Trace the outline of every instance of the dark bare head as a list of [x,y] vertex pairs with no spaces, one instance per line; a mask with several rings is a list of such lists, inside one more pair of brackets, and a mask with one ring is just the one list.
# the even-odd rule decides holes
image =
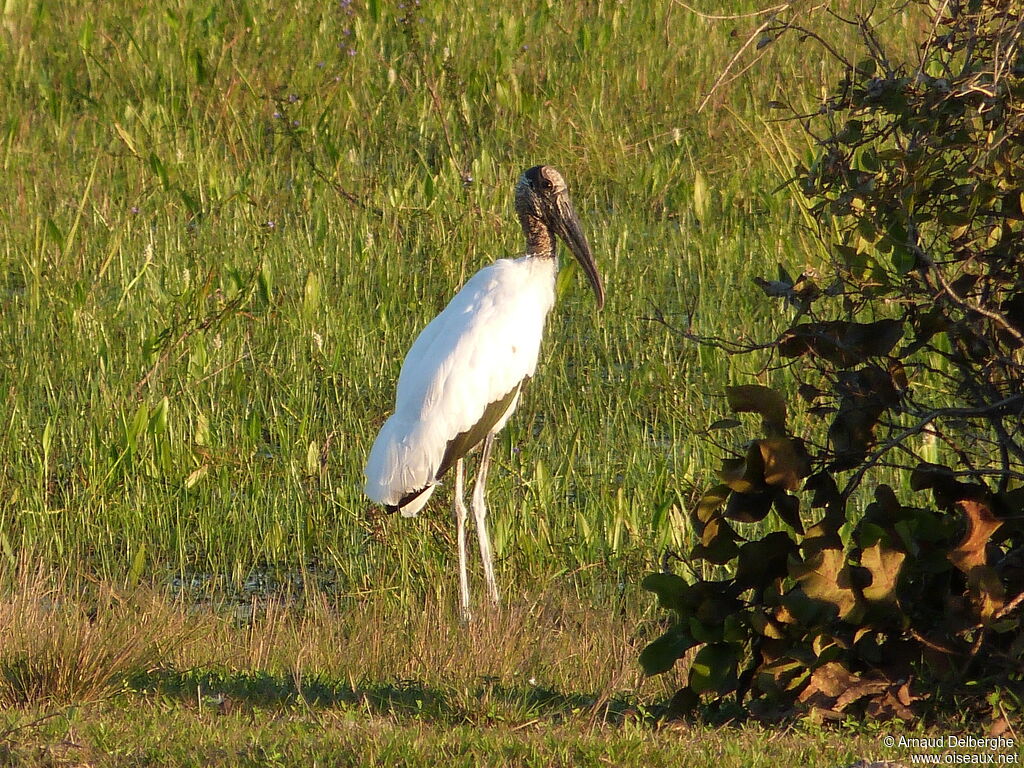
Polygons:
[[570,199],[565,182],[560,173],[550,166],[535,166],[521,173],[515,189],[515,205],[527,242],[527,253],[532,256],[551,258],[555,256],[555,243],[553,235],[557,235],[567,246],[581,265],[594,291],[599,309],[604,305],[604,289],[588,243],[580,227],[579,221]]

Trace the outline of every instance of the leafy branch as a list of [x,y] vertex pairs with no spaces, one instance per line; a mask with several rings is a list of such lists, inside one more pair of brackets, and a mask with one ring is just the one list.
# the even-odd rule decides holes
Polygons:
[[[819,46],[844,72],[814,112],[804,115],[781,101],[817,153],[811,164],[797,163],[786,189],[795,196],[826,259],[825,267],[754,281],[766,297],[795,309],[782,331],[769,341],[701,336],[688,323],[679,337],[733,354],[759,353],[787,367],[801,398],[794,407],[780,391],[756,385],[726,388],[730,410],[760,416],[760,431],[724,457],[715,484],[690,511],[697,540],[688,553],[688,578],[667,572],[648,575],[645,585],[674,616],[665,634],[645,648],[640,660],[648,674],[666,670],[685,655],[694,654],[685,686],[672,701],[678,713],[732,694],[751,712],[811,709],[833,719],[852,711],[872,717],[914,719],[926,705],[1018,687],[1024,680],[1019,658],[1024,642],[1024,280],[1020,268],[1024,238],[1024,21],[997,0],[946,1],[938,9],[918,3],[933,20],[916,62],[901,63],[886,50],[871,14],[847,19],[825,6],[776,8],[755,30],[714,86],[719,87],[755,38],[769,42],[790,33]],[[843,55],[813,26],[815,9],[834,22],[850,26],[860,38],[860,61]],[[792,412],[805,412],[811,426],[795,433],[790,425]],[[735,419],[717,422],[716,431],[741,427]]]

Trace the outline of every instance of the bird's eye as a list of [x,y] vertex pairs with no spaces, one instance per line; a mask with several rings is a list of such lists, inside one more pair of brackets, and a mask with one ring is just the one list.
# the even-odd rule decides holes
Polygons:
[[547,190],[552,190],[553,186],[552,182],[546,178],[542,178],[541,185],[542,189]]

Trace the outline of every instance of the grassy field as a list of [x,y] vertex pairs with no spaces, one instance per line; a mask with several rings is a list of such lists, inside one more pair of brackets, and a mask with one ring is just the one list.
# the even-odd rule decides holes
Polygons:
[[[742,768],[796,765],[814,768],[860,765],[857,756],[865,752],[895,756],[899,751],[878,748],[879,737],[802,730],[773,732],[761,727],[686,728],[674,727],[655,732],[643,725],[613,726],[529,724],[522,728],[460,724],[439,729],[408,718],[332,711],[322,715],[299,706],[275,711],[260,709],[221,713],[216,706],[162,702],[141,715],[109,704],[77,711],[41,725],[30,737],[20,736],[0,757],[10,764],[33,766],[74,765],[105,766],[145,765],[304,766],[436,766],[440,761],[457,768],[483,765],[534,768],[615,765],[639,765],[659,768],[683,765],[698,768]],[[262,726],[253,729],[256,718]]]
[[[515,765],[595,764],[611,750],[624,764],[833,765],[878,746],[863,733],[651,732],[646,715],[673,687],[673,679],[642,680],[634,658],[658,622],[638,580],[689,535],[682,511],[715,466],[705,427],[724,414],[723,385],[756,381],[786,387],[786,377],[683,341],[656,317],[706,333],[769,335],[778,321],[750,278],[816,259],[794,202],[777,188],[798,145],[765,128],[768,102],[781,94],[812,101],[826,72],[822,57],[791,39],[778,45],[755,71],[698,106],[757,19],[707,20],[672,2],[540,1],[513,10],[484,2],[201,2],[69,4],[6,0],[0,31],[0,187],[0,390],[0,565],[8,576],[1,668],[9,714],[0,759],[21,764],[298,765],[314,744],[334,752],[323,764],[472,763],[490,752]],[[461,628],[455,615],[454,538],[444,491],[419,520],[371,519],[361,489],[365,454],[391,406],[400,361],[412,338],[475,269],[522,248],[510,196],[519,171],[542,161],[564,172],[605,280],[609,303],[600,315],[579,273],[563,281],[537,375],[499,443],[489,494],[504,613]],[[917,33],[912,19],[890,18],[892,39]],[[304,686],[309,679],[328,692],[313,705]],[[132,636],[126,656],[106,646]],[[747,14],[758,6],[741,0],[729,11]],[[85,682],[62,677],[69,664]]]
[[[168,600],[165,592],[140,588],[131,593],[93,588],[62,605],[52,598],[70,593],[70,582],[28,576],[4,587],[9,599],[0,605],[0,702],[0,766],[336,766],[340,765],[569,766],[806,766],[813,768],[847,767],[861,760],[905,760],[913,750],[885,744],[886,737],[961,734],[982,736],[977,727],[948,722],[925,731],[892,724],[851,723],[841,728],[789,720],[774,726],[732,722],[727,711],[705,723],[658,723],[656,702],[680,682],[677,677],[641,680],[635,659],[643,638],[635,618],[566,599],[565,593],[542,593],[497,612],[481,611],[470,625],[460,625],[454,606],[431,603],[403,606],[368,600],[340,611],[332,594],[306,590],[300,599],[256,600],[247,605]],[[932,750],[928,754],[971,754],[990,750]],[[1024,756],[1019,749],[998,753]]]
[[762,78],[733,90],[729,105],[697,115],[698,103],[734,50],[729,27],[705,22],[673,4],[540,3],[523,14],[471,6],[457,16],[444,4],[339,3],[326,5],[173,4],[151,9],[111,3],[91,10],[15,2],[6,19],[3,96],[10,106],[1,147],[9,198],[0,221],[5,259],[2,369],[9,402],[2,421],[2,551],[30,551],[43,561],[81,564],[105,578],[213,573],[240,582],[256,569],[316,566],[331,572],[344,592],[410,595],[442,587],[451,551],[447,509],[440,498],[424,521],[368,527],[360,472],[372,438],[390,409],[401,358],[415,334],[475,269],[522,247],[511,209],[511,187],[522,168],[544,161],[564,170],[608,284],[609,306],[599,316],[581,278],[570,279],[549,326],[542,365],[513,425],[502,435],[492,494],[497,552],[506,584],[594,568],[633,573],[685,534],[674,514],[711,463],[700,432],[724,411],[719,392],[757,364],[699,350],[652,320],[656,312],[709,333],[770,328],[772,307],[758,300],[751,276],[805,259],[787,198],[772,193],[780,174],[728,110],[741,110],[751,122],[778,86]]

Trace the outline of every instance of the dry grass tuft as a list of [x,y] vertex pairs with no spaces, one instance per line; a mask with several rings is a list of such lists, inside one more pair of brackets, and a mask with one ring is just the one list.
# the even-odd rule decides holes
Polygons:
[[626,710],[632,700],[661,697],[675,681],[643,679],[636,658],[644,639],[633,636],[640,617],[580,603],[575,595],[551,592],[498,609],[480,609],[471,623],[462,624],[452,602],[431,596],[414,606],[393,601],[358,601],[312,590],[290,597],[260,598],[247,605],[189,601],[146,587],[126,591],[104,583],[74,583],[66,576],[22,567],[0,584],[0,705],[56,705],[94,701],[130,688],[166,687],[187,694],[240,696],[255,704],[294,699],[359,703],[384,712],[426,700],[437,703],[436,712],[458,721],[512,718],[543,711],[599,720]]
[[634,689],[640,684],[637,641],[632,635],[637,620],[619,617],[611,610],[582,605],[561,595],[549,593],[531,601],[478,610],[470,623],[464,625],[450,605],[429,597],[416,607],[371,602],[336,605],[325,594],[308,595],[300,608],[279,601],[260,606],[254,611],[241,664],[271,671],[285,671],[300,662],[305,670],[351,678],[423,680],[435,684],[448,684],[477,677],[530,681],[546,686],[596,692],[611,687]]
[[65,574],[46,574],[23,565],[0,583],[0,705],[59,704],[94,701],[122,691],[128,677],[141,671],[156,669],[175,646],[185,642],[198,631],[181,607],[143,588],[124,594],[105,583],[74,589]]

